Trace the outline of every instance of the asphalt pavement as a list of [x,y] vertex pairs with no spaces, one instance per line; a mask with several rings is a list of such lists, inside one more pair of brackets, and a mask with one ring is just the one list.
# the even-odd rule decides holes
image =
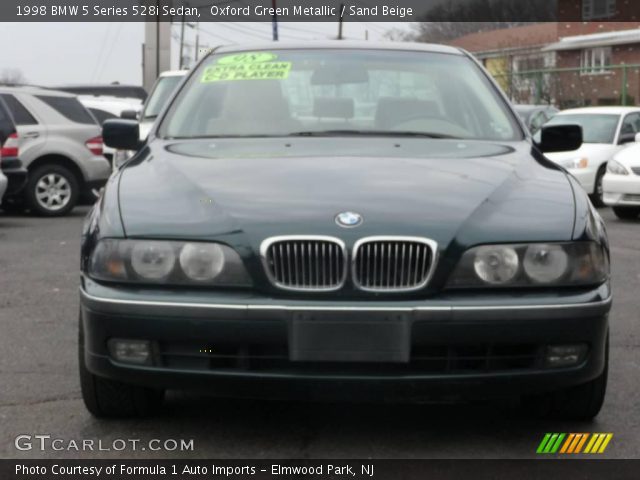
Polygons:
[[[615,434],[603,458],[640,458],[640,220],[626,223],[615,218],[609,209],[600,210],[607,223],[612,249],[614,301],[611,317],[611,350],[609,388],[602,412],[593,423],[540,421],[526,416],[514,401],[466,404],[407,406],[234,401],[171,391],[161,414],[151,419],[112,421],[96,420],[85,410],[81,399],[77,370],[77,332],[80,228],[87,209],[76,209],[70,217],[55,219],[0,214],[0,458],[263,458],[529,458],[535,456],[535,450],[545,432],[607,432]],[[150,439],[167,440],[193,440],[193,450],[152,451],[148,448]],[[41,449],[34,435],[50,435],[63,450]],[[14,439],[19,435],[31,435],[33,449],[17,450]],[[72,446],[85,440],[94,440],[94,451],[77,452]],[[135,451],[129,446],[120,452],[118,440],[141,440]]]

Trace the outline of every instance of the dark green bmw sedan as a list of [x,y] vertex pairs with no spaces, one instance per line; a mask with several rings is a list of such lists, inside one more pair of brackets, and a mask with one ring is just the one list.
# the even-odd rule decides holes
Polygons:
[[267,46],[221,47],[211,52],[181,83],[142,146],[138,142],[138,125],[132,120],[109,120],[102,131],[107,146],[139,151],[112,176],[83,229],[79,350],[82,392],[86,406],[95,416],[143,415],[156,410],[166,389],[201,389],[229,397],[428,402],[438,399],[517,396],[537,415],[584,419],[597,415],[605,397],[608,360],[608,314],[611,304],[608,243],[603,222],[577,181],[543,154],[579,148],[583,131],[571,125],[543,128],[539,143],[533,142],[502,92],[467,52],[439,45],[330,42],[305,45],[278,42]]

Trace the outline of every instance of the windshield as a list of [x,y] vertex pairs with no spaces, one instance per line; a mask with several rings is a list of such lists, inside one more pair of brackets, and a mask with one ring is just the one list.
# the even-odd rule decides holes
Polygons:
[[620,118],[620,115],[610,114],[567,114],[556,116],[545,125],[578,125],[582,127],[583,131],[583,143],[589,143],[610,144],[614,143],[615,136]]
[[304,50],[300,49],[213,55],[203,62],[177,97],[159,129],[159,136],[175,138],[314,135],[380,135],[499,140],[521,139],[522,135],[507,107],[480,69],[466,56],[437,53],[375,50],[321,49]]
[[149,119],[156,118],[166,103],[172,93],[178,84],[183,78],[183,76],[166,76],[158,79],[151,93],[142,113],[142,119]]

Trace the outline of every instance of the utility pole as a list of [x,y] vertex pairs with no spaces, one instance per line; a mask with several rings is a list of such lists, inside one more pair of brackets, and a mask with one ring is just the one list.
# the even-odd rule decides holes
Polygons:
[[195,62],[196,64],[199,58],[199,22],[196,22],[196,27],[195,25],[196,30],[195,47],[195,52],[194,56],[195,56]]
[[179,69],[181,70],[183,68],[183,64],[184,52],[183,54],[184,48],[184,41],[185,21],[185,17],[183,12],[181,23],[180,43],[179,54]]
[[342,2],[340,5],[339,19],[338,32],[338,40],[342,40],[343,38],[343,20],[342,13],[344,9],[344,5]]
[[279,40],[278,31],[278,19],[276,11],[276,0],[272,0],[273,15],[272,18],[273,40],[273,41],[277,41]]

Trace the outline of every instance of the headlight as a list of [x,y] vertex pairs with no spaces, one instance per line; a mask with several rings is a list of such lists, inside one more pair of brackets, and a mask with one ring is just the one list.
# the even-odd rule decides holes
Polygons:
[[97,244],[89,260],[88,271],[89,276],[97,280],[125,282],[150,283],[160,283],[168,285],[208,285],[231,286],[250,286],[251,282],[240,257],[234,249],[218,243],[161,241],[151,240],[126,240],[104,239]]
[[477,276],[486,283],[498,285],[510,282],[518,272],[519,266],[519,259],[517,254],[513,248],[506,246],[487,246],[483,247],[479,247],[474,257],[474,270]]
[[607,164],[607,173],[618,175],[629,175],[629,172],[627,170],[622,164],[615,160],[610,160]]
[[583,169],[588,167],[589,163],[588,158],[584,157],[580,157],[582,158],[577,158],[568,160],[561,162],[562,166],[568,169]]
[[609,272],[608,256],[602,245],[594,242],[577,242],[550,244],[544,243],[528,244],[479,246],[466,251],[451,276],[447,286],[453,288],[504,287],[597,285],[603,283],[608,278]]

